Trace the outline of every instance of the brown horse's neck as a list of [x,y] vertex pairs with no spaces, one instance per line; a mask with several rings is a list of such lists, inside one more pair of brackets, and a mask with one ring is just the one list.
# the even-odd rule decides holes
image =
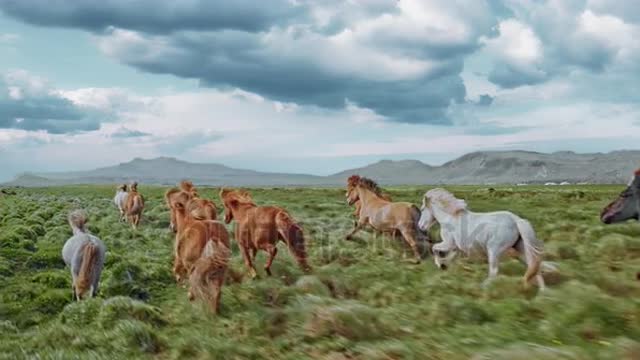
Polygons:
[[247,211],[248,211],[258,206],[252,203],[240,203],[232,209],[233,211],[233,215],[236,220],[236,221],[240,218],[244,217]]
[[363,206],[367,206],[374,203],[379,202],[386,202],[386,201],[382,199],[376,194],[372,191],[368,189],[359,186],[357,189],[359,198]]
[[186,226],[188,222],[187,214],[185,209],[180,209],[175,211],[176,213],[176,231],[177,233],[181,233],[184,229]]

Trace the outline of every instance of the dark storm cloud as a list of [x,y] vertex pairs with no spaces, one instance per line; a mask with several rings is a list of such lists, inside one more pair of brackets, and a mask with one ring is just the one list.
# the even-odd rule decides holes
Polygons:
[[105,116],[93,111],[80,108],[64,98],[49,94],[24,94],[19,97],[11,97],[5,85],[0,80],[0,129],[42,130],[54,134],[58,134],[82,131],[91,131],[99,129],[101,119]]
[[287,0],[256,1],[252,0],[217,1],[201,0],[177,1],[131,0],[75,1],[59,0],[0,0],[0,8],[5,14],[34,25],[77,28],[93,31],[101,31],[111,26],[153,33],[167,33],[178,30],[202,30],[235,29],[254,32],[264,30],[277,23],[286,24],[289,19],[305,14],[304,6],[294,6]]
[[[274,100],[334,109],[343,108],[348,101],[370,109],[392,121],[414,123],[451,124],[446,114],[450,104],[464,102],[466,92],[461,76],[464,57],[477,49],[479,36],[491,33],[495,20],[490,13],[491,9],[506,14],[507,9],[497,3],[476,2],[472,4],[456,1],[435,1],[428,6],[436,6],[445,22],[457,26],[455,36],[442,25],[427,24],[407,28],[405,17],[387,22],[401,12],[395,0],[372,0],[360,3],[339,1],[320,2],[279,0],[266,2],[247,1],[189,1],[159,2],[152,0],[86,2],[82,1],[0,0],[0,7],[6,14],[32,24],[79,28],[99,33],[102,39],[113,43],[101,47],[106,53],[123,63],[149,73],[168,74],[199,80],[202,86],[220,88],[239,88]],[[350,37],[358,28],[355,24],[364,19],[378,21],[369,23],[367,32]],[[401,74],[416,63],[423,63],[432,68],[407,75]],[[346,51],[350,64],[342,66],[343,58],[330,59],[333,51]],[[332,15],[318,21],[328,11]],[[328,37],[345,35],[338,40]],[[417,36],[410,35],[420,31],[425,32]]]

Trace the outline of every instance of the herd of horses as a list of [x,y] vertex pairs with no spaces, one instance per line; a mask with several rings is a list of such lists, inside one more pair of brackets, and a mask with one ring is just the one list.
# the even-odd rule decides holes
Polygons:
[[[483,253],[488,258],[489,272],[485,285],[497,276],[500,256],[508,251],[515,252],[527,268],[523,280],[525,288],[535,279],[541,291],[545,289],[542,270],[557,271],[553,264],[543,261],[543,242],[537,238],[532,225],[526,220],[508,211],[480,213],[470,211],[465,200],[457,198],[447,190],[440,188],[431,189],[424,194],[421,208],[409,202],[395,202],[371,179],[354,175],[347,179],[346,201],[355,207],[355,222],[353,230],[346,236],[347,241],[366,226],[377,232],[402,237],[413,253],[415,263],[419,263],[427,254],[431,253],[438,268],[446,270],[450,262],[459,254]],[[192,182],[184,180],[176,187],[166,191],[164,198],[170,213],[170,231],[175,232],[173,274],[177,283],[188,286],[188,300],[203,299],[215,314],[219,312],[221,291],[232,255],[228,231],[225,225],[235,221],[234,235],[250,278],[257,278],[254,262],[259,249],[269,255],[263,269],[267,275],[272,276],[271,267],[278,252],[278,242],[283,241],[301,269],[307,273],[313,271],[308,261],[303,227],[282,207],[257,205],[247,190],[221,188],[219,194],[224,210],[224,222],[219,221],[215,202],[200,197]],[[107,249],[104,243],[86,230],[87,215],[82,209],[69,213],[69,222],[74,235],[65,243],[62,253],[65,262],[71,270],[73,299],[79,300],[96,295]],[[606,224],[640,218],[640,168],[623,192],[601,211],[600,220]],[[130,186],[122,185],[117,189],[114,202],[120,212],[120,220],[129,222],[135,230],[139,225],[145,202],[134,181]],[[433,245],[428,232],[435,224],[439,224],[441,241]]]

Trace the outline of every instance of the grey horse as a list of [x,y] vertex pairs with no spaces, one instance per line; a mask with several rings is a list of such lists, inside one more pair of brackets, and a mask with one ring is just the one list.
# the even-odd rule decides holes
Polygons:
[[87,297],[93,297],[97,294],[100,277],[104,263],[106,251],[106,247],[102,241],[95,236],[88,233],[86,229],[87,215],[85,211],[81,210],[74,210],[69,215],[68,220],[73,232],[73,236],[67,240],[62,250],[62,256],[64,261],[71,271],[72,279],[72,284],[73,300],[81,300]]
[[640,169],[635,171],[635,172],[633,177],[625,190],[621,192],[617,199],[613,201],[604,208],[601,213],[600,218],[603,223],[608,224],[621,222],[631,219],[640,220]]

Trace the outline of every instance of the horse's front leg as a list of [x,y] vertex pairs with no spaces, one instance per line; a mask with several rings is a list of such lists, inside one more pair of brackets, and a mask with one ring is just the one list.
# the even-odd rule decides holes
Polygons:
[[486,287],[497,277],[499,269],[499,254],[494,249],[489,249],[488,252],[489,271],[487,279],[483,283],[483,287]]
[[361,230],[365,227],[368,222],[368,218],[360,218],[357,225],[354,228],[346,237],[346,240],[352,240],[354,234]]

